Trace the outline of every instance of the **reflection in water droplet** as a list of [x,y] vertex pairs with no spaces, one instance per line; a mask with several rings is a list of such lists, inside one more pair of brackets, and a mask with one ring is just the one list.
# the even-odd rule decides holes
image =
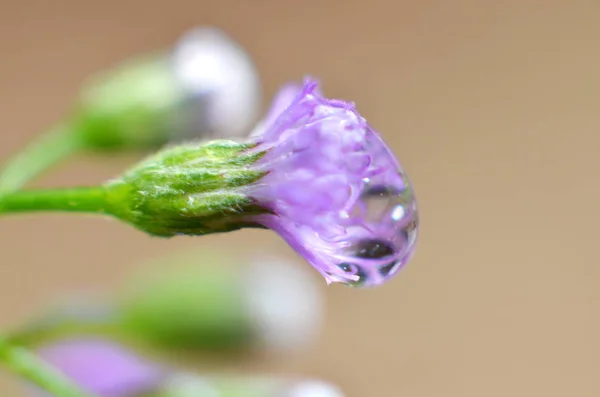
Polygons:
[[355,264],[345,262],[338,265],[339,268],[349,275],[359,277],[354,281],[347,281],[343,284],[356,287],[363,285],[367,280],[367,275],[365,271],[359,266]]
[[366,208],[365,215],[366,220],[372,222],[376,222],[382,219],[397,203],[397,199],[398,195],[390,188],[383,186],[367,186],[361,198],[361,200]]
[[384,241],[375,239],[370,239],[359,241],[356,245],[352,247],[355,251],[354,256],[359,258],[370,259],[377,259],[392,255],[394,254],[394,248]]
[[391,213],[391,216],[392,220],[397,221],[401,220],[404,216],[405,214],[405,210],[403,205],[401,204],[395,206]]
[[[382,284],[397,273],[411,257],[417,237],[418,223],[418,214],[414,195],[411,187],[403,172],[396,174],[376,175],[363,179],[362,191],[359,198],[345,215],[348,222],[344,225],[346,238],[342,255],[350,261],[338,265],[340,272],[335,276],[349,286],[362,287]],[[359,280],[353,281],[351,276],[358,276]]]
[[353,271],[351,265],[347,263],[343,263],[337,266],[345,272],[349,273]]
[[412,220],[404,229],[407,235],[408,245],[408,246],[412,246],[415,242],[417,237],[417,227],[418,219],[415,214],[415,219]]
[[348,214],[348,217],[352,219],[363,219],[366,213],[366,206],[361,201],[357,201],[350,210]]
[[379,269],[379,272],[382,277],[386,277],[395,273],[395,271],[400,264],[402,262],[398,261],[394,261],[384,266]]
[[363,179],[365,185],[360,201],[365,210],[365,214],[364,219],[369,222],[378,222],[385,221],[386,218],[394,221],[398,221],[403,218],[406,214],[407,209],[413,199],[410,189],[406,189],[406,186],[399,188],[380,183],[376,183],[368,178]]

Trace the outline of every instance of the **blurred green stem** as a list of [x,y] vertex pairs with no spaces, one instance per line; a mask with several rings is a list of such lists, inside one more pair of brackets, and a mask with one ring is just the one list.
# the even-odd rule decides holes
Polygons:
[[28,347],[35,347],[58,340],[80,335],[109,337],[115,339],[126,339],[126,335],[115,321],[108,320],[94,321],[88,321],[81,319],[72,318],[62,319],[59,318],[54,321],[42,322],[25,327],[13,333],[8,335],[7,340],[12,343]]
[[96,187],[72,188],[22,191],[6,194],[0,197],[0,214],[43,211],[74,212],[109,214],[109,205],[108,192],[106,188],[102,186]]
[[20,377],[43,389],[53,395],[59,397],[94,397],[82,391],[68,380],[59,372],[41,360],[34,354],[22,347],[8,342],[4,337],[0,335],[0,360],[7,368]]
[[17,154],[6,162],[0,174],[0,194],[4,194],[16,191],[23,187],[27,183],[49,168],[68,156],[72,154],[82,147],[82,141],[79,134],[74,133],[73,129],[68,124],[61,124],[42,135],[36,140],[32,142]]
[[[78,189],[73,189],[57,194],[50,191],[36,194],[32,192],[10,193],[19,189],[28,182],[59,161],[76,151],[81,145],[77,135],[68,127],[60,125],[42,136],[9,160],[0,174],[0,206],[0,212],[8,212],[31,211],[38,209],[51,209],[55,207],[67,207],[60,209],[74,211],[89,211],[93,209],[99,213],[99,192],[85,191]],[[51,366],[45,363],[27,349],[9,341],[4,336],[0,335],[0,361],[8,369],[21,378],[58,397],[93,397],[78,388]]]

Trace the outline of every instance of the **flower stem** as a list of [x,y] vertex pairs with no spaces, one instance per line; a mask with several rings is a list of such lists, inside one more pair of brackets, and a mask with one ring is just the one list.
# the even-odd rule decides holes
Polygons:
[[31,180],[58,162],[76,151],[82,147],[82,141],[69,125],[65,124],[61,124],[42,135],[5,163],[4,168],[0,174],[0,194],[4,194],[18,190]]
[[94,187],[56,189],[21,191],[0,196],[0,214],[45,211],[72,212],[95,213],[109,213],[108,189],[102,186]]
[[51,366],[45,363],[32,353],[24,348],[10,343],[0,335],[0,361],[10,370],[24,379],[43,389],[53,395],[59,397],[93,397],[82,391]]
[[53,342],[57,340],[83,335],[92,336],[110,337],[112,339],[121,339],[122,333],[118,326],[115,319],[90,320],[74,318],[69,317],[64,319],[60,317],[53,321],[43,321],[38,324],[34,324],[25,327],[4,337],[10,343],[31,348]]

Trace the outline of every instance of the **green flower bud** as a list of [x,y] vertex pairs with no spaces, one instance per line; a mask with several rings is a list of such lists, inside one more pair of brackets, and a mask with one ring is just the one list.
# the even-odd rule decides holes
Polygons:
[[134,58],[91,79],[84,88],[75,113],[73,130],[77,131],[86,147],[98,149],[131,148],[153,148],[171,141],[204,137],[242,136],[248,133],[258,114],[260,102],[260,88],[258,75],[251,60],[242,48],[222,31],[211,28],[199,28],[186,33],[172,50]]
[[109,196],[108,201],[115,205],[111,210],[112,214],[124,221],[152,235],[166,237],[183,234],[198,235],[236,230],[245,227],[260,227],[249,220],[252,216],[269,212],[244,193],[245,187],[261,178],[267,172],[250,167],[263,156],[265,152],[247,152],[256,145],[249,143],[239,143],[231,141],[220,140],[201,144],[191,144],[168,148],[147,159],[124,174],[120,179],[110,182],[107,186]]
[[73,130],[77,131],[84,143],[85,147],[99,149],[154,147],[164,144],[167,140],[167,131],[171,128],[169,115],[174,105],[181,102],[184,94],[180,87],[174,84],[167,59],[157,56],[137,59],[100,75],[90,81],[84,90],[76,109],[73,124]]
[[220,30],[213,28],[199,28],[187,32],[172,49],[133,58],[92,78],[84,86],[71,114],[51,128],[6,162],[0,175],[0,195],[16,191],[43,172],[74,153],[85,150],[112,151],[127,149],[156,149],[172,142],[179,142],[202,138],[217,139],[246,136],[256,121],[260,107],[261,92],[258,74],[252,61],[242,47]]
[[203,251],[201,255],[191,252],[188,256],[171,257],[168,269],[164,260],[157,262],[153,272],[144,266],[143,272],[127,282],[116,307],[119,311],[119,320],[131,335],[151,341],[154,345],[171,348],[181,348],[189,352],[200,349],[263,349],[288,352],[304,348],[314,340],[320,329],[323,312],[323,302],[316,280],[308,270],[286,259],[262,256],[243,260],[221,255],[217,257]]
[[324,312],[323,299],[316,279],[308,269],[284,258],[262,255],[251,258],[220,254],[202,249],[171,255],[141,264],[140,270],[126,280],[116,293],[92,295],[79,293],[68,294],[46,308],[31,321],[15,330],[9,338],[12,343],[33,348],[53,344],[59,341],[86,338],[111,338],[141,349],[184,351],[188,353],[206,350],[231,352],[253,350],[264,350],[289,353],[304,348],[315,340],[320,331]]

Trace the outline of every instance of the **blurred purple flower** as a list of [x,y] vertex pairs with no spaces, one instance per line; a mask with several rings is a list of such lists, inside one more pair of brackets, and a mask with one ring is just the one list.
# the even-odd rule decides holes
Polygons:
[[[343,392],[335,385],[318,379],[262,376],[222,376],[218,375],[206,376],[180,371],[173,368],[160,367],[145,361],[113,342],[97,339],[81,339],[61,342],[46,346],[38,352],[43,359],[63,373],[85,391],[99,397],[133,397],[146,395],[177,396],[217,396],[240,397],[250,396],[279,397],[343,397]],[[49,396],[43,392],[36,390],[38,396]]]
[[271,110],[252,135],[258,143],[254,150],[267,152],[255,166],[268,173],[248,188],[247,194],[270,210],[271,214],[255,216],[254,221],[277,232],[300,254],[308,260],[329,282],[339,282],[354,286],[370,286],[380,284],[392,277],[411,257],[414,251],[418,227],[417,208],[413,190],[405,173],[395,157],[379,135],[356,110],[354,104],[325,98],[317,91],[317,83],[309,80],[301,87],[294,85],[285,85],[276,96]]
[[101,397],[126,397],[139,395],[156,389],[163,380],[165,373],[162,368],[155,364],[148,362],[116,344],[99,339],[78,339],[65,341],[46,346],[38,350],[40,357],[55,367],[85,391]]

